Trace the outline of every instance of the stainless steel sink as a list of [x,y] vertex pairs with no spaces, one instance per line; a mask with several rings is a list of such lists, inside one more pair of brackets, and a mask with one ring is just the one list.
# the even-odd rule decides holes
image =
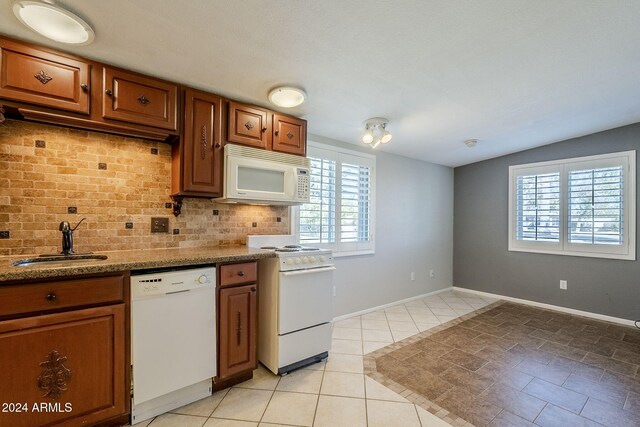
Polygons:
[[30,258],[19,260],[13,263],[12,266],[25,267],[39,265],[64,265],[79,262],[102,260],[106,260],[108,256],[104,255],[80,254],[74,255],[54,255],[42,256],[35,258]]

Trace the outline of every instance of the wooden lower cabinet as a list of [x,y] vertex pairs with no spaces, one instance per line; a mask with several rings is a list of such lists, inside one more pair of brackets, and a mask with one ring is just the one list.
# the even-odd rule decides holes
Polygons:
[[60,426],[94,425],[102,421],[125,414],[127,409],[125,398],[125,303],[10,320],[0,321],[0,366],[2,370],[2,379],[0,383],[0,404],[9,406],[0,408],[0,425],[13,427],[53,425]]
[[246,371],[250,372],[257,367],[256,343],[257,329],[257,283],[219,289],[219,366],[218,379],[223,380]]

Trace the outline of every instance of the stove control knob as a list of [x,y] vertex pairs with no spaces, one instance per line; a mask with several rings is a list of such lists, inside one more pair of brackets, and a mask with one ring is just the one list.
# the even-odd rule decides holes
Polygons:
[[308,257],[303,257],[302,259],[302,263],[306,264],[310,262],[309,261]]
[[325,261],[325,257],[324,256],[320,256],[319,259],[320,262],[324,262]]
[[316,257],[313,256],[309,258],[309,262],[311,263],[315,263],[316,261]]
[[200,275],[196,280],[198,284],[205,284],[209,282],[208,278],[207,276],[203,274],[204,275]]
[[286,264],[288,265],[292,265],[294,264],[294,260],[291,258],[290,258],[286,260]]
[[294,259],[295,264],[299,264],[301,263],[301,259],[298,257]]

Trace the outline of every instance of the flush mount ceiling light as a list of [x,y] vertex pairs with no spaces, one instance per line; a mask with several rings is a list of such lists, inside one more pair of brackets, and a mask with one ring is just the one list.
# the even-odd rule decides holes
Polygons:
[[271,103],[278,106],[286,108],[290,108],[295,107],[303,103],[306,99],[306,93],[301,89],[293,87],[284,87],[278,87],[271,90],[268,96]]
[[93,41],[95,34],[93,30],[83,19],[71,12],[50,2],[20,0],[13,3],[13,11],[18,20],[23,24],[32,30],[52,40],[66,44],[85,45],[89,44]]
[[478,141],[478,139],[467,139],[469,140],[465,140],[464,143],[468,148],[472,148],[475,147]]
[[369,145],[374,149],[380,144],[385,144],[392,140],[392,134],[385,128],[388,124],[388,119],[377,117],[366,120],[363,124],[365,127],[365,131],[362,137],[362,142]]

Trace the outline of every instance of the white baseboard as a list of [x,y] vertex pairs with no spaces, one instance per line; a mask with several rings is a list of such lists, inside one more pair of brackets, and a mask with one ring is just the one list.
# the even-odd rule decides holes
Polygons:
[[518,303],[547,309],[581,316],[610,322],[620,324],[627,326],[636,326],[633,320],[624,319],[600,314],[583,311],[559,306],[511,297],[464,288],[454,286],[451,289],[462,292],[470,293],[482,296]]
[[452,287],[447,287],[442,289],[441,289],[427,293],[397,301],[386,304],[363,310],[339,316],[333,318],[333,322],[334,322],[365,314],[383,309],[399,304],[403,304],[415,300],[420,299],[440,293],[455,289]]

